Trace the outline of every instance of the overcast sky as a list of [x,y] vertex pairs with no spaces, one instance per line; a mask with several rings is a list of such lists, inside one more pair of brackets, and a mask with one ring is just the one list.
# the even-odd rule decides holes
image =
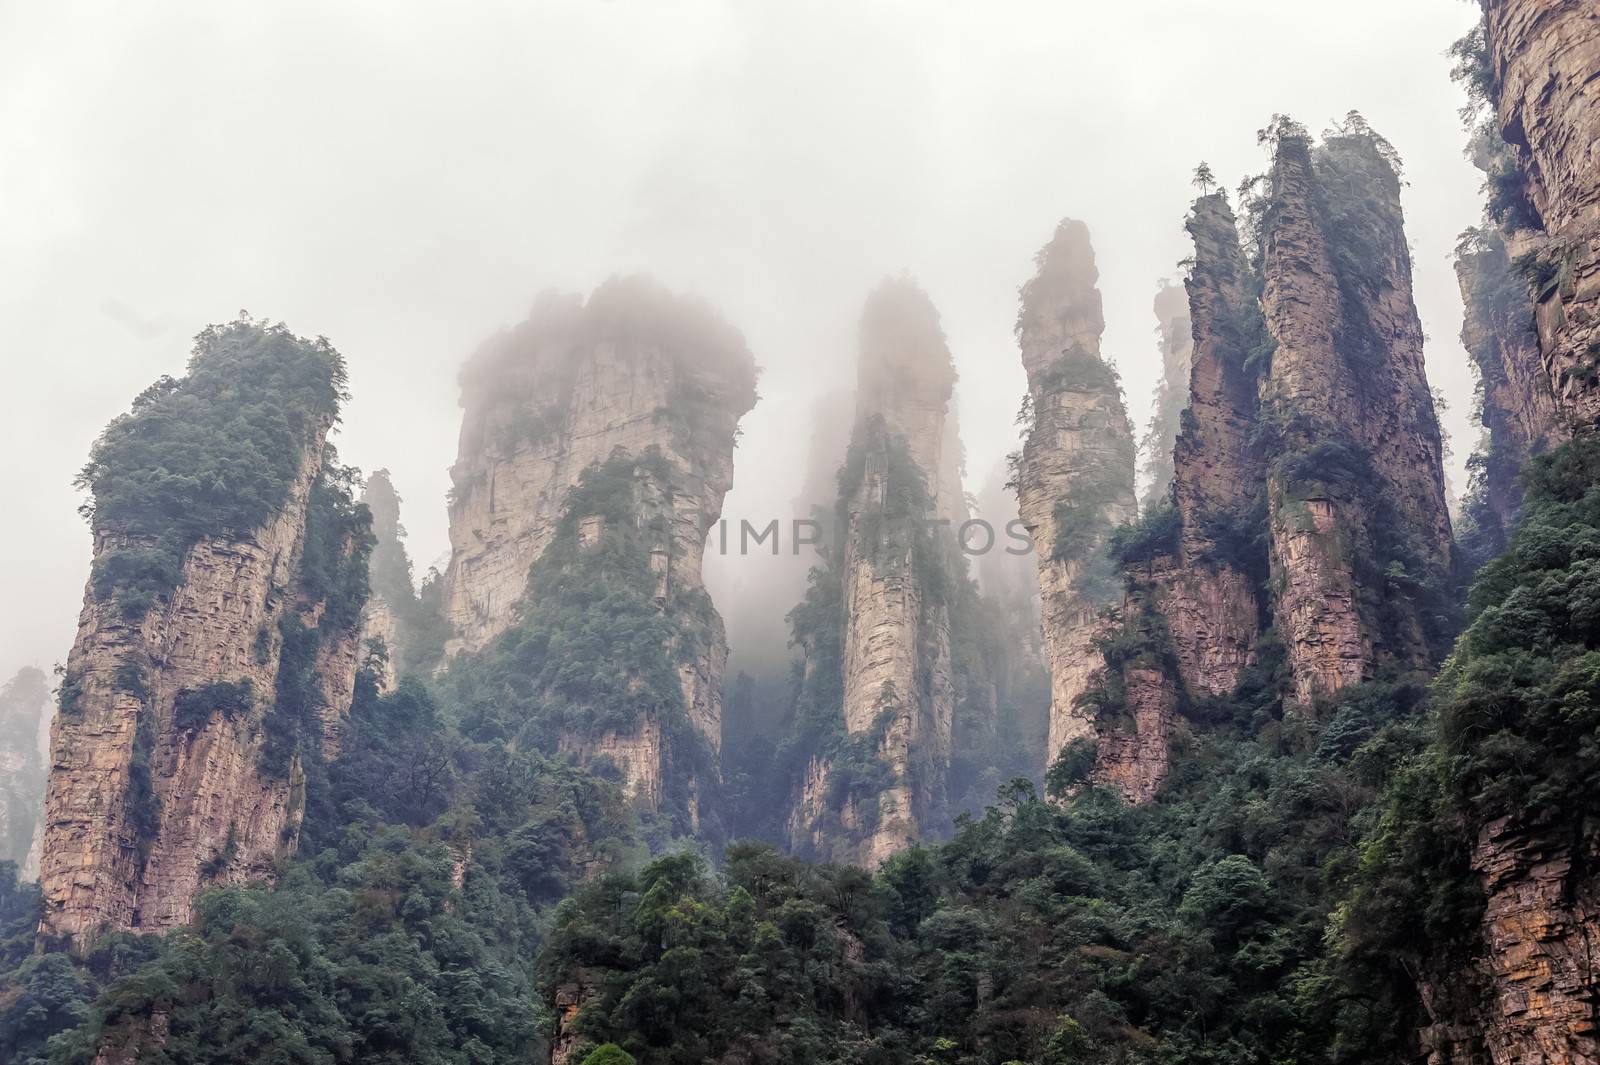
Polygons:
[[[641,270],[705,297],[743,330],[763,370],[761,404],[746,418],[729,517],[784,516],[800,482],[811,399],[830,382],[853,380],[853,323],[867,289],[885,272],[911,271],[939,306],[956,360],[971,492],[1017,441],[1012,419],[1025,384],[1012,336],[1017,289],[1061,216],[1085,219],[1094,234],[1108,323],[1105,341],[1142,427],[1158,368],[1151,297],[1188,251],[1182,227],[1194,164],[1205,158],[1228,186],[1266,166],[1254,132],[1281,111],[1317,130],[1358,108],[1406,159],[1406,210],[1431,380],[1448,397],[1455,483],[1470,445],[1471,377],[1458,342],[1460,304],[1448,258],[1457,233],[1479,217],[1478,177],[1466,162],[1445,49],[1474,23],[1476,5],[1459,0],[1188,0],[767,3],[759,0],[526,0],[462,4],[0,0],[0,344],[5,394],[0,470],[0,675],[67,657],[91,549],[71,480],[99,429],[160,373],[181,373],[193,333],[242,309],[330,339],[348,357],[353,395],[337,442],[345,462],[392,469],[420,570],[447,550],[444,503],[458,426],[455,370],[485,334],[523,317],[535,293],[552,286],[586,292],[611,273]],[[726,570],[712,586],[726,596],[740,582]]]

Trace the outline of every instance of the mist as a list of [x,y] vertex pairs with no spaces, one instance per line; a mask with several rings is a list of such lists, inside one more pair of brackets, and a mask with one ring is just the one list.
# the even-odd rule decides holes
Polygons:
[[[855,377],[856,325],[865,296],[883,275],[910,272],[937,306],[954,360],[969,493],[978,494],[1018,440],[1014,417],[1025,382],[1012,332],[1019,288],[1060,217],[1084,219],[1093,234],[1107,321],[1104,349],[1120,371],[1134,425],[1145,425],[1161,367],[1151,297],[1189,252],[1182,225],[1202,158],[1228,187],[1267,166],[1254,132],[1283,111],[1316,131],[1357,108],[1405,158],[1405,206],[1431,383],[1446,397],[1455,486],[1473,443],[1471,373],[1457,339],[1462,306],[1448,259],[1457,233],[1480,217],[1479,176],[1465,160],[1446,48],[1473,25],[1476,8],[1459,0],[1350,0],[1342,5],[1273,0],[1156,0],[1122,5],[676,2],[543,2],[454,9],[403,3],[0,5],[0,337],[8,387],[0,486],[7,514],[0,566],[0,676],[65,659],[82,599],[91,546],[72,481],[98,431],[157,375],[182,373],[193,334],[242,310],[330,340],[348,359],[352,397],[335,440],[344,463],[391,470],[419,572],[447,551],[445,498],[460,425],[457,370],[486,337],[523,319],[541,290],[587,293],[610,275],[643,271],[706,300],[743,333],[762,370],[759,405],[745,419],[725,519],[786,526],[816,499]],[[735,667],[770,659],[805,576],[784,542],[781,555],[708,556],[708,585],[727,620]]]

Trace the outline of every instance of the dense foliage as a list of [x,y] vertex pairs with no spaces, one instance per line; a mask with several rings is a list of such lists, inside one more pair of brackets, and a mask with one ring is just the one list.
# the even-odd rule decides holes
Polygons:
[[699,813],[694,781],[712,782],[709,747],[691,722],[677,668],[695,661],[712,636],[714,614],[704,589],[671,586],[662,605],[656,602],[657,576],[652,570],[651,545],[669,535],[670,507],[645,508],[639,501],[653,493],[670,494],[673,472],[657,451],[636,459],[619,449],[604,463],[588,468],[568,497],[564,515],[550,546],[531,569],[522,619],[478,655],[457,660],[444,681],[468,737],[551,753],[634,730],[647,721],[660,730],[664,744],[667,826],[676,834],[688,834]]
[[1338,888],[1353,864],[1350,842],[1383,775],[1415,727],[1416,691],[1374,686],[1353,691],[1334,721],[1319,727],[1281,722],[1272,666],[1262,666],[1232,700],[1209,707],[1208,733],[1184,739],[1171,782],[1156,805],[1136,810],[1099,788],[1083,790],[1060,807],[1039,800],[1025,780],[1009,785],[982,819],[965,820],[949,843],[903,852],[873,876],[847,867],[806,865],[751,843],[730,847],[719,875],[689,857],[675,857],[586,888],[559,909],[542,970],[550,987],[583,978],[596,992],[576,1023],[583,1039],[614,1042],[647,1062],[898,1062],[1328,1061],[1341,1023],[1327,999],[1323,936]]
[[93,494],[82,510],[106,544],[96,559],[92,586],[100,599],[115,598],[126,617],[140,619],[158,597],[175,587],[186,549],[208,535],[247,533],[261,527],[284,502],[305,460],[307,444],[314,432],[331,424],[344,391],[346,377],[342,358],[325,339],[309,340],[293,335],[285,326],[242,318],[199,334],[184,378],[161,378],[137,397],[130,412],[113,421],[98,440],[77,482]]
[[[299,859],[287,864],[276,887],[235,887],[203,894],[192,929],[162,937],[112,936],[82,962],[54,953],[32,957],[38,892],[0,880],[0,967],[11,974],[0,1004],[0,1055],[9,1061],[90,1062],[99,1045],[139,1045],[144,1061],[181,1063],[263,1061],[291,1063],[374,1062],[433,1063],[542,1062],[548,1018],[533,980],[541,911],[577,887],[591,867],[640,855],[635,818],[615,786],[545,757],[467,740],[441,716],[428,692],[411,680],[380,698],[371,674],[361,675],[342,758],[313,777]],[[164,1026],[164,1042],[147,1039],[153,1022]]]

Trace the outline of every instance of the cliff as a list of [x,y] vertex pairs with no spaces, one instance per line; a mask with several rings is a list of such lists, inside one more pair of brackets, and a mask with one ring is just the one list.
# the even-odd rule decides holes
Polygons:
[[1600,417],[1600,14],[1588,0],[1484,0],[1483,38],[1496,125],[1517,166],[1505,176],[1503,199],[1516,201],[1512,255],[1523,264],[1533,289],[1543,366],[1562,409],[1571,417],[1590,424]]
[[[1490,135],[1477,148],[1489,174],[1489,224],[1465,235],[1456,265],[1468,311],[1462,337],[1479,368],[1487,442],[1480,459],[1481,524],[1497,520],[1499,538],[1487,537],[1485,555],[1508,543],[1504,554],[1484,569],[1499,584],[1471,605],[1478,615],[1441,682],[1443,741],[1463,776],[1460,823],[1471,876],[1482,902],[1455,958],[1434,960],[1444,974],[1418,981],[1423,1001],[1447,1000],[1453,1008],[1422,1031],[1422,1046],[1434,1063],[1585,1065],[1600,1061],[1600,1011],[1593,978],[1600,961],[1600,888],[1595,871],[1600,852],[1592,820],[1593,780],[1579,767],[1591,728],[1571,721],[1565,708],[1589,701],[1570,693],[1566,668],[1593,653],[1594,629],[1580,621],[1589,553],[1582,542],[1597,519],[1587,502],[1600,472],[1588,431],[1564,446],[1569,424],[1592,425],[1600,409],[1600,10],[1580,0],[1486,0],[1482,27],[1459,50],[1470,92],[1492,111]],[[1486,695],[1500,696],[1510,685],[1472,676],[1476,658],[1528,655],[1530,692],[1519,692],[1485,724],[1476,717]],[[1515,774],[1500,751],[1529,750],[1534,778],[1509,792],[1492,787]],[[1521,601],[1541,604],[1532,619],[1506,616]],[[1547,604],[1538,595],[1551,587],[1562,590]]]
[[41,748],[41,735],[49,715],[49,691],[44,673],[36,668],[24,667],[0,691],[0,861],[14,861],[25,878],[31,877],[37,857],[35,843],[40,825],[46,773]]
[[1263,495],[1264,465],[1252,443],[1257,414],[1258,377],[1249,357],[1266,339],[1255,280],[1241,250],[1236,221],[1224,195],[1217,193],[1197,199],[1186,225],[1195,246],[1193,265],[1185,283],[1194,338],[1187,411],[1174,448],[1173,502],[1180,525],[1175,555],[1157,594],[1168,623],[1182,682],[1193,695],[1222,695],[1231,691],[1251,657],[1259,629],[1259,588],[1266,573],[1250,536]]
[[1440,433],[1422,362],[1422,332],[1411,293],[1410,265],[1399,204],[1399,182],[1393,150],[1354,116],[1346,127],[1330,132],[1316,152],[1302,130],[1283,122],[1277,128],[1264,241],[1262,310],[1274,348],[1262,393],[1262,412],[1272,439],[1267,498],[1276,627],[1288,650],[1297,696],[1303,705],[1372,674],[1381,662],[1407,669],[1428,667],[1445,621],[1415,595],[1418,589],[1445,587],[1451,563],[1451,533],[1443,486]]
[[404,544],[405,530],[400,520],[401,499],[395,489],[387,468],[373,471],[362,488],[361,501],[371,514],[374,543],[369,562],[369,593],[360,624],[359,649],[362,656],[381,654],[381,666],[376,674],[380,691],[391,691],[401,673],[427,669],[435,660],[441,648],[438,632],[443,619],[433,617],[419,599],[415,586],[412,563]]
[[[82,481],[91,491],[95,562],[75,642],[69,655],[52,737],[41,874],[45,906],[42,931],[82,944],[100,927],[163,930],[188,922],[195,893],[206,886],[271,876],[275,859],[293,851],[303,806],[304,759],[323,757],[322,742],[349,706],[355,675],[338,648],[352,645],[364,584],[366,522],[348,497],[349,474],[330,463],[324,444],[343,389],[343,362],[332,348],[247,319],[201,333],[185,379],[159,381],[101,436]],[[219,498],[206,482],[212,475],[238,488]]]
[[[755,366],[741,335],[706,306],[638,277],[608,281],[584,301],[571,297],[542,296],[525,322],[488,342],[462,371],[464,421],[450,509],[451,561],[443,583],[446,613],[455,630],[449,652],[494,650],[492,668],[529,669],[515,652],[531,634],[582,623],[596,627],[588,651],[565,638],[536,655],[547,706],[530,705],[524,691],[527,720],[507,722],[510,729],[533,728],[537,743],[589,760],[613,762],[633,790],[654,808],[674,789],[694,792],[713,767],[721,736],[721,698],[727,651],[724,628],[701,582],[703,548],[730,485],[738,420],[755,404]],[[582,652],[656,692],[659,671],[670,670],[674,693],[635,713],[626,692],[583,693],[555,682],[563,656]],[[602,619],[584,619],[580,601],[620,581],[634,582],[625,595],[653,635],[628,662],[598,629]],[[699,771],[671,770],[673,736],[679,714],[710,755]],[[699,800],[681,793],[672,805],[695,818]],[[589,590],[575,587],[578,579],[599,582]]]
[[821,689],[815,712],[828,715],[830,733],[808,737],[801,749],[809,751],[787,828],[792,847],[869,867],[942,827],[947,811],[956,692],[951,653],[951,601],[966,579],[950,527],[936,523],[966,509],[942,497],[959,489],[959,472],[945,468],[961,451],[949,441],[948,411],[956,376],[936,311],[922,290],[905,278],[886,281],[870,296],[862,314],[854,427],[845,465],[838,476],[842,539],[832,571],[813,575],[813,593],[827,582],[836,582],[816,611],[838,611],[834,618],[806,616],[806,603],[791,616],[803,655],[802,700]]
[[1140,508],[1148,510],[1167,501],[1174,473],[1173,448],[1180,430],[1183,412],[1187,409],[1194,340],[1190,310],[1184,287],[1163,281],[1154,299],[1152,308],[1157,322],[1156,331],[1161,362],[1161,376],[1154,395],[1152,417],[1140,442],[1141,472],[1146,481]]
[[1022,289],[1017,331],[1029,387],[1023,414],[1027,432],[1016,473],[1021,518],[1033,539],[1039,574],[1045,651],[1052,685],[1046,760],[1052,760],[1072,740],[1092,738],[1096,731],[1093,714],[1076,704],[1105,662],[1096,647],[1099,612],[1118,598],[1118,582],[1104,548],[1112,529],[1135,518],[1134,478],[1135,448],[1116,373],[1098,352],[1104,326],[1095,263],[1086,225],[1064,220],[1036,259],[1038,273]]
[[487,342],[461,372],[463,422],[450,506],[451,560],[445,578],[446,614],[455,634],[446,651],[477,650],[512,623],[524,591],[528,569],[550,543],[569,492],[585,468],[606,461],[617,448],[637,456],[657,447],[676,471],[669,559],[674,583],[699,585],[704,536],[715,521],[732,480],[732,453],[738,419],[755,404],[754,371],[742,338],[695,301],[674,296],[644,277],[605,282],[588,300],[546,294],[537,301],[527,321]]
[[1566,436],[1565,421],[1543,368],[1538,335],[1534,327],[1534,311],[1524,280],[1515,273],[1502,231],[1491,226],[1466,231],[1457,249],[1455,267],[1465,310],[1461,339],[1476,369],[1483,440],[1471,459],[1468,511],[1479,540],[1477,554],[1487,559],[1502,550],[1521,510],[1522,494],[1517,478],[1528,459],[1560,444]]

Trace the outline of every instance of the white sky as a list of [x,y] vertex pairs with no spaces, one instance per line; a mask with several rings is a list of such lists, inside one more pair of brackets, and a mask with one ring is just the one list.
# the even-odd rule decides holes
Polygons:
[[853,320],[868,289],[884,272],[911,271],[939,305],[956,359],[971,490],[1016,442],[1012,418],[1025,383],[1011,333],[1018,288],[1060,216],[1084,218],[1095,236],[1108,324],[1104,349],[1120,365],[1134,418],[1143,426],[1158,366],[1150,299],[1188,250],[1182,227],[1194,164],[1205,158],[1228,186],[1266,166],[1253,134],[1279,111],[1317,130],[1356,108],[1405,156],[1407,216],[1431,381],[1448,396],[1456,484],[1470,445],[1471,378],[1457,340],[1461,310],[1448,258],[1457,233],[1479,217],[1478,177],[1466,162],[1445,49],[1474,23],[1477,6],[1458,0],[1138,0],[1127,2],[643,0],[442,3],[0,2],[0,349],[6,393],[0,456],[0,673],[65,660],[80,604],[91,544],[70,482],[97,431],[159,373],[181,373],[192,334],[243,309],[331,339],[349,360],[353,393],[338,443],[345,462],[393,470],[419,570],[446,549],[444,499],[458,426],[454,373],[482,337],[520,318],[541,288],[588,290],[610,273],[644,269],[707,298],[744,331],[764,371],[761,403],[746,420],[729,517],[784,517],[801,478],[811,398],[832,381],[853,379]]

